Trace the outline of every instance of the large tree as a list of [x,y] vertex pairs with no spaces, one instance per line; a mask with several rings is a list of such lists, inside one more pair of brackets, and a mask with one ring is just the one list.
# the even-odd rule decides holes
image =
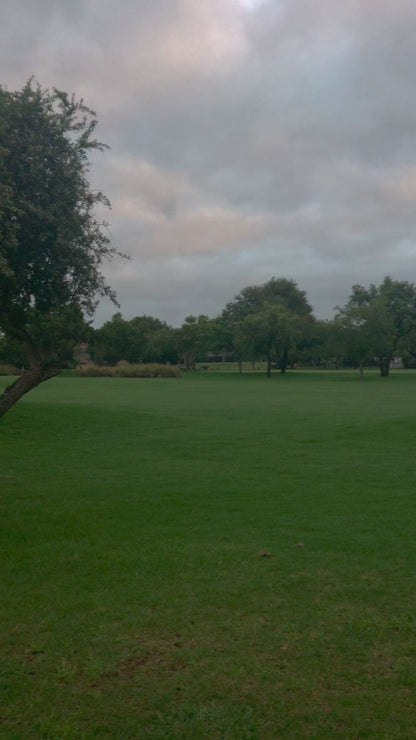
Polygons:
[[6,412],[20,397],[40,383],[58,374],[72,354],[74,343],[82,338],[85,327],[85,319],[93,313],[98,295],[116,298],[99,270],[102,260],[117,254],[95,214],[96,205],[110,205],[102,193],[91,188],[89,182],[89,152],[105,148],[94,136],[96,115],[81,102],[59,90],[47,91],[29,81],[21,91],[12,92],[0,87],[0,330],[6,338],[19,343],[26,360],[24,373],[0,395],[0,416]]
[[[226,306],[222,314],[222,320],[232,340],[232,348],[239,362],[241,372],[241,359],[246,358],[252,360],[254,354],[263,356],[267,360],[269,370],[272,354],[284,374],[289,360],[289,351],[294,349],[309,332],[313,322],[312,309],[303,290],[299,289],[295,280],[283,278],[273,278],[261,285],[246,287]],[[263,344],[265,349],[260,350],[260,344],[255,338],[255,328],[264,340]],[[273,352],[266,347],[273,345]]]
[[266,304],[262,309],[247,315],[243,321],[239,323],[236,332],[239,345],[251,360],[260,359],[266,359],[267,376],[271,376],[272,361],[278,363],[283,373],[286,369],[287,361],[290,350],[295,347],[301,334],[302,327],[300,317],[279,304]]
[[362,365],[368,357],[377,362],[382,376],[388,376],[391,361],[396,356],[410,348],[416,339],[416,285],[406,281],[395,281],[387,276],[379,286],[372,284],[367,288],[360,285],[353,286],[351,295],[345,306],[339,309],[336,319],[343,328],[347,350],[352,345]]
[[195,361],[206,359],[208,352],[212,349],[215,333],[215,320],[211,319],[205,315],[201,314],[197,316],[190,315],[186,318],[180,329],[176,332],[178,353],[185,368],[191,370],[195,368]]

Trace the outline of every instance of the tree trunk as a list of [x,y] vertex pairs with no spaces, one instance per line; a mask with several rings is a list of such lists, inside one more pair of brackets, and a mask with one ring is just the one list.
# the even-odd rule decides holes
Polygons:
[[239,358],[238,363],[238,370],[241,375],[242,373],[242,362]]
[[364,371],[363,362],[360,362],[359,365],[359,370],[360,378],[363,379],[364,379]]
[[390,358],[384,358],[379,361],[380,373],[381,377],[388,377],[389,373],[390,365]]
[[269,357],[267,357],[267,375],[270,379],[271,375],[271,358]]
[[38,368],[34,368],[26,371],[15,381],[8,386],[0,396],[0,417],[2,416],[19,401],[21,397],[41,383],[55,376],[61,372],[61,368],[52,368],[45,370]]
[[281,373],[283,374],[286,372],[288,361],[288,350],[286,349],[285,348],[279,358],[279,364]]

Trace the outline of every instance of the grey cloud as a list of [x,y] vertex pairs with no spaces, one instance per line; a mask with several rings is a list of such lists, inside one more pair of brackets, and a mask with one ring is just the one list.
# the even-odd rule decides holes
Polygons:
[[[415,261],[416,199],[416,97],[414,93],[416,10],[413,0],[392,3],[385,0],[323,0],[318,4],[305,0],[268,0],[248,3],[237,0],[147,0],[137,3],[107,0],[18,0],[4,0],[0,30],[0,60],[3,85],[19,87],[34,73],[42,84],[74,91],[99,113],[99,137],[111,145],[111,152],[94,159],[93,184],[109,194],[114,207],[108,217],[114,242],[134,257],[130,263],[106,267],[127,316],[147,311],[175,323],[189,313],[215,313],[246,284],[264,281],[276,274],[295,278],[306,291],[319,315],[331,315],[334,305],[345,300],[352,283],[376,281],[388,273],[400,279],[416,279]],[[103,303],[97,319],[110,315],[113,308]]]

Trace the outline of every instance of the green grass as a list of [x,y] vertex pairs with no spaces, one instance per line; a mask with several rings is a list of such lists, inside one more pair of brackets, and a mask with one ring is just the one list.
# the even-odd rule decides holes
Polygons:
[[268,379],[260,374],[204,373],[174,379],[56,378],[33,391],[0,421],[1,563],[1,612],[0,738],[9,739],[232,739],[416,738],[416,564],[415,373],[400,372],[385,380],[370,372],[362,382],[355,373],[294,372]]

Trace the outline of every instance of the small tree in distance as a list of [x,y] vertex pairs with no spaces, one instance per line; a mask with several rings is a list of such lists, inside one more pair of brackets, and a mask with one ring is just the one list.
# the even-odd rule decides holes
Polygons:
[[294,280],[282,278],[273,278],[263,284],[244,288],[224,309],[221,319],[229,334],[230,340],[229,346],[237,356],[241,373],[243,357],[248,356],[252,359],[257,358],[265,358],[267,363],[267,372],[270,377],[271,364],[272,360],[277,361],[283,374],[288,364],[290,350],[294,350],[303,337],[309,333],[314,320],[311,307],[304,291],[300,290]]
[[240,345],[245,347],[247,355],[253,358],[265,357],[268,378],[271,374],[272,361],[279,362],[282,372],[286,371],[287,359],[281,360],[281,358],[287,358],[290,349],[296,345],[297,339],[301,332],[301,323],[299,317],[293,312],[278,304],[266,304],[262,310],[248,315],[238,326],[237,335]]
[[88,152],[106,148],[93,137],[97,121],[93,111],[63,92],[45,90],[29,81],[21,91],[9,92],[0,86],[0,331],[6,338],[19,344],[26,359],[26,368],[20,377],[0,395],[0,416],[7,412],[22,396],[40,383],[56,375],[72,356],[74,344],[82,338],[85,331],[85,318],[94,313],[97,295],[108,296],[116,303],[115,294],[107,284],[100,270],[102,261],[120,253],[112,247],[94,213],[96,205],[110,205],[103,193],[92,190],[88,181]]
[[371,357],[378,362],[381,376],[388,377],[391,360],[414,344],[416,335],[416,285],[406,281],[396,281],[387,276],[379,286],[371,284],[368,288],[358,285],[353,286],[351,295],[345,306],[338,309],[336,320],[343,327],[345,344],[348,350],[353,347],[362,367],[366,357]]

